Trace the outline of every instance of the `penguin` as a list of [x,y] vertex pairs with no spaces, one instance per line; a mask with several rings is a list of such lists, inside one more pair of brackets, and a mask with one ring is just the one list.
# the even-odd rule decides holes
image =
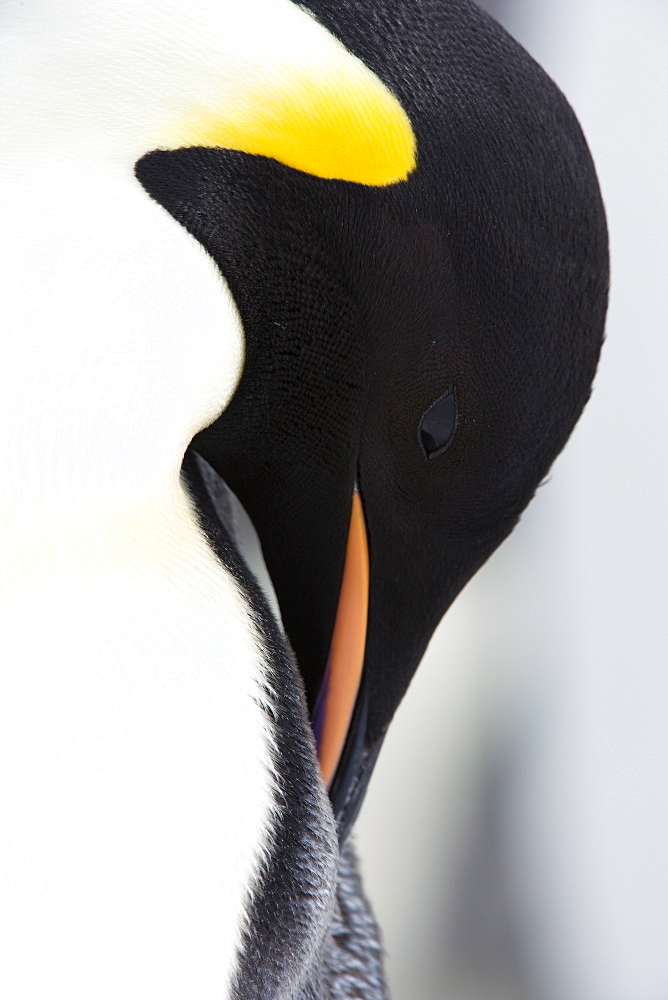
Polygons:
[[[81,0],[47,6],[8,0],[0,12],[0,181],[3,327],[0,402],[2,435],[0,693],[2,995],[25,999],[55,989],[69,996],[317,1000],[385,997],[379,937],[362,891],[348,839],[389,724],[439,619],[474,573],[509,534],[573,428],[589,396],[603,336],[608,284],[607,232],[595,171],[578,123],[557,87],[511,38],[469,0],[306,0],[192,0],[126,0],[94,7]],[[276,613],[245,562],[231,526],[225,491],[232,490],[255,525],[279,609]]]

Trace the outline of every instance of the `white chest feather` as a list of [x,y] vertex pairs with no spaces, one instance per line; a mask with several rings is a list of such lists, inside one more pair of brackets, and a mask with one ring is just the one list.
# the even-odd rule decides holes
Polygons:
[[3,357],[0,369],[0,666],[0,996],[21,1000],[60,993],[76,1000],[111,998],[226,998],[251,892],[270,836],[272,800],[268,720],[260,705],[265,677],[263,657],[245,598],[209,549],[178,479],[183,451],[195,432],[219,414],[235,387],[243,358],[239,320],[223,281],[200,247],[128,178],[102,173],[93,179],[57,174],[26,178],[24,202],[17,182],[4,191],[3,220],[13,238],[2,243]]
[[0,886],[1,994],[18,999],[50,994],[54,982],[69,997],[225,997],[249,898],[269,836],[272,783],[268,765],[269,726],[259,703],[265,668],[246,606],[226,571],[215,564],[187,512],[187,500],[174,497],[164,510],[145,509],[141,524],[124,526],[118,538],[83,537],[84,551],[64,541],[60,551],[47,552],[40,582],[23,579],[3,601],[0,686]]

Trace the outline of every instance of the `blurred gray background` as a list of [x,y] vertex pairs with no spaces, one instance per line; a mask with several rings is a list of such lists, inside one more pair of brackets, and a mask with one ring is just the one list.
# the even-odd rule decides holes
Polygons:
[[666,459],[668,356],[666,285],[668,228],[668,3],[664,0],[489,0],[483,5],[536,57],[568,97],[585,130],[598,170],[611,228],[612,288],[607,337],[593,397],[571,441],[512,538],[469,585],[445,618],[389,734],[356,833],[366,884],[383,928],[394,1000],[668,1000],[668,681],[667,660],[668,471]]

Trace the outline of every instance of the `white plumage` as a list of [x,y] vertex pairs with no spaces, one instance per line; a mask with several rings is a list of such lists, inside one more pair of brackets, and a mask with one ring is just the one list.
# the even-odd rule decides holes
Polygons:
[[57,993],[72,998],[226,998],[252,890],[271,837],[273,793],[264,650],[240,589],[206,543],[179,478],[183,452],[195,433],[219,415],[236,387],[244,357],[241,324],[224,280],[206,253],[138,184],[132,171],[138,155],[169,141],[170,129],[203,104],[237,99],[254,74],[270,78],[299,52],[314,54],[318,44],[341,49],[312,19],[284,0],[249,3],[143,4],[4,4],[1,18],[2,161],[0,165],[2,347],[0,369],[0,591],[0,942],[0,996],[19,1000]]

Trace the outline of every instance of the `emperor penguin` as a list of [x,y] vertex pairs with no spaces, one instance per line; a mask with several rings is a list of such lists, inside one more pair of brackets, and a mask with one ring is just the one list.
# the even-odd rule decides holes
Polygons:
[[[0,996],[20,1000],[53,994],[75,1000],[339,1000],[386,997],[378,933],[361,890],[348,840],[384,735],[436,625],[463,586],[512,530],[588,400],[603,334],[608,282],[606,222],[592,162],[576,119],[554,84],[513,40],[469,0],[115,0],[5,1],[0,9],[0,469]],[[231,531],[226,491],[233,491],[254,523],[278,604],[273,609]]]

